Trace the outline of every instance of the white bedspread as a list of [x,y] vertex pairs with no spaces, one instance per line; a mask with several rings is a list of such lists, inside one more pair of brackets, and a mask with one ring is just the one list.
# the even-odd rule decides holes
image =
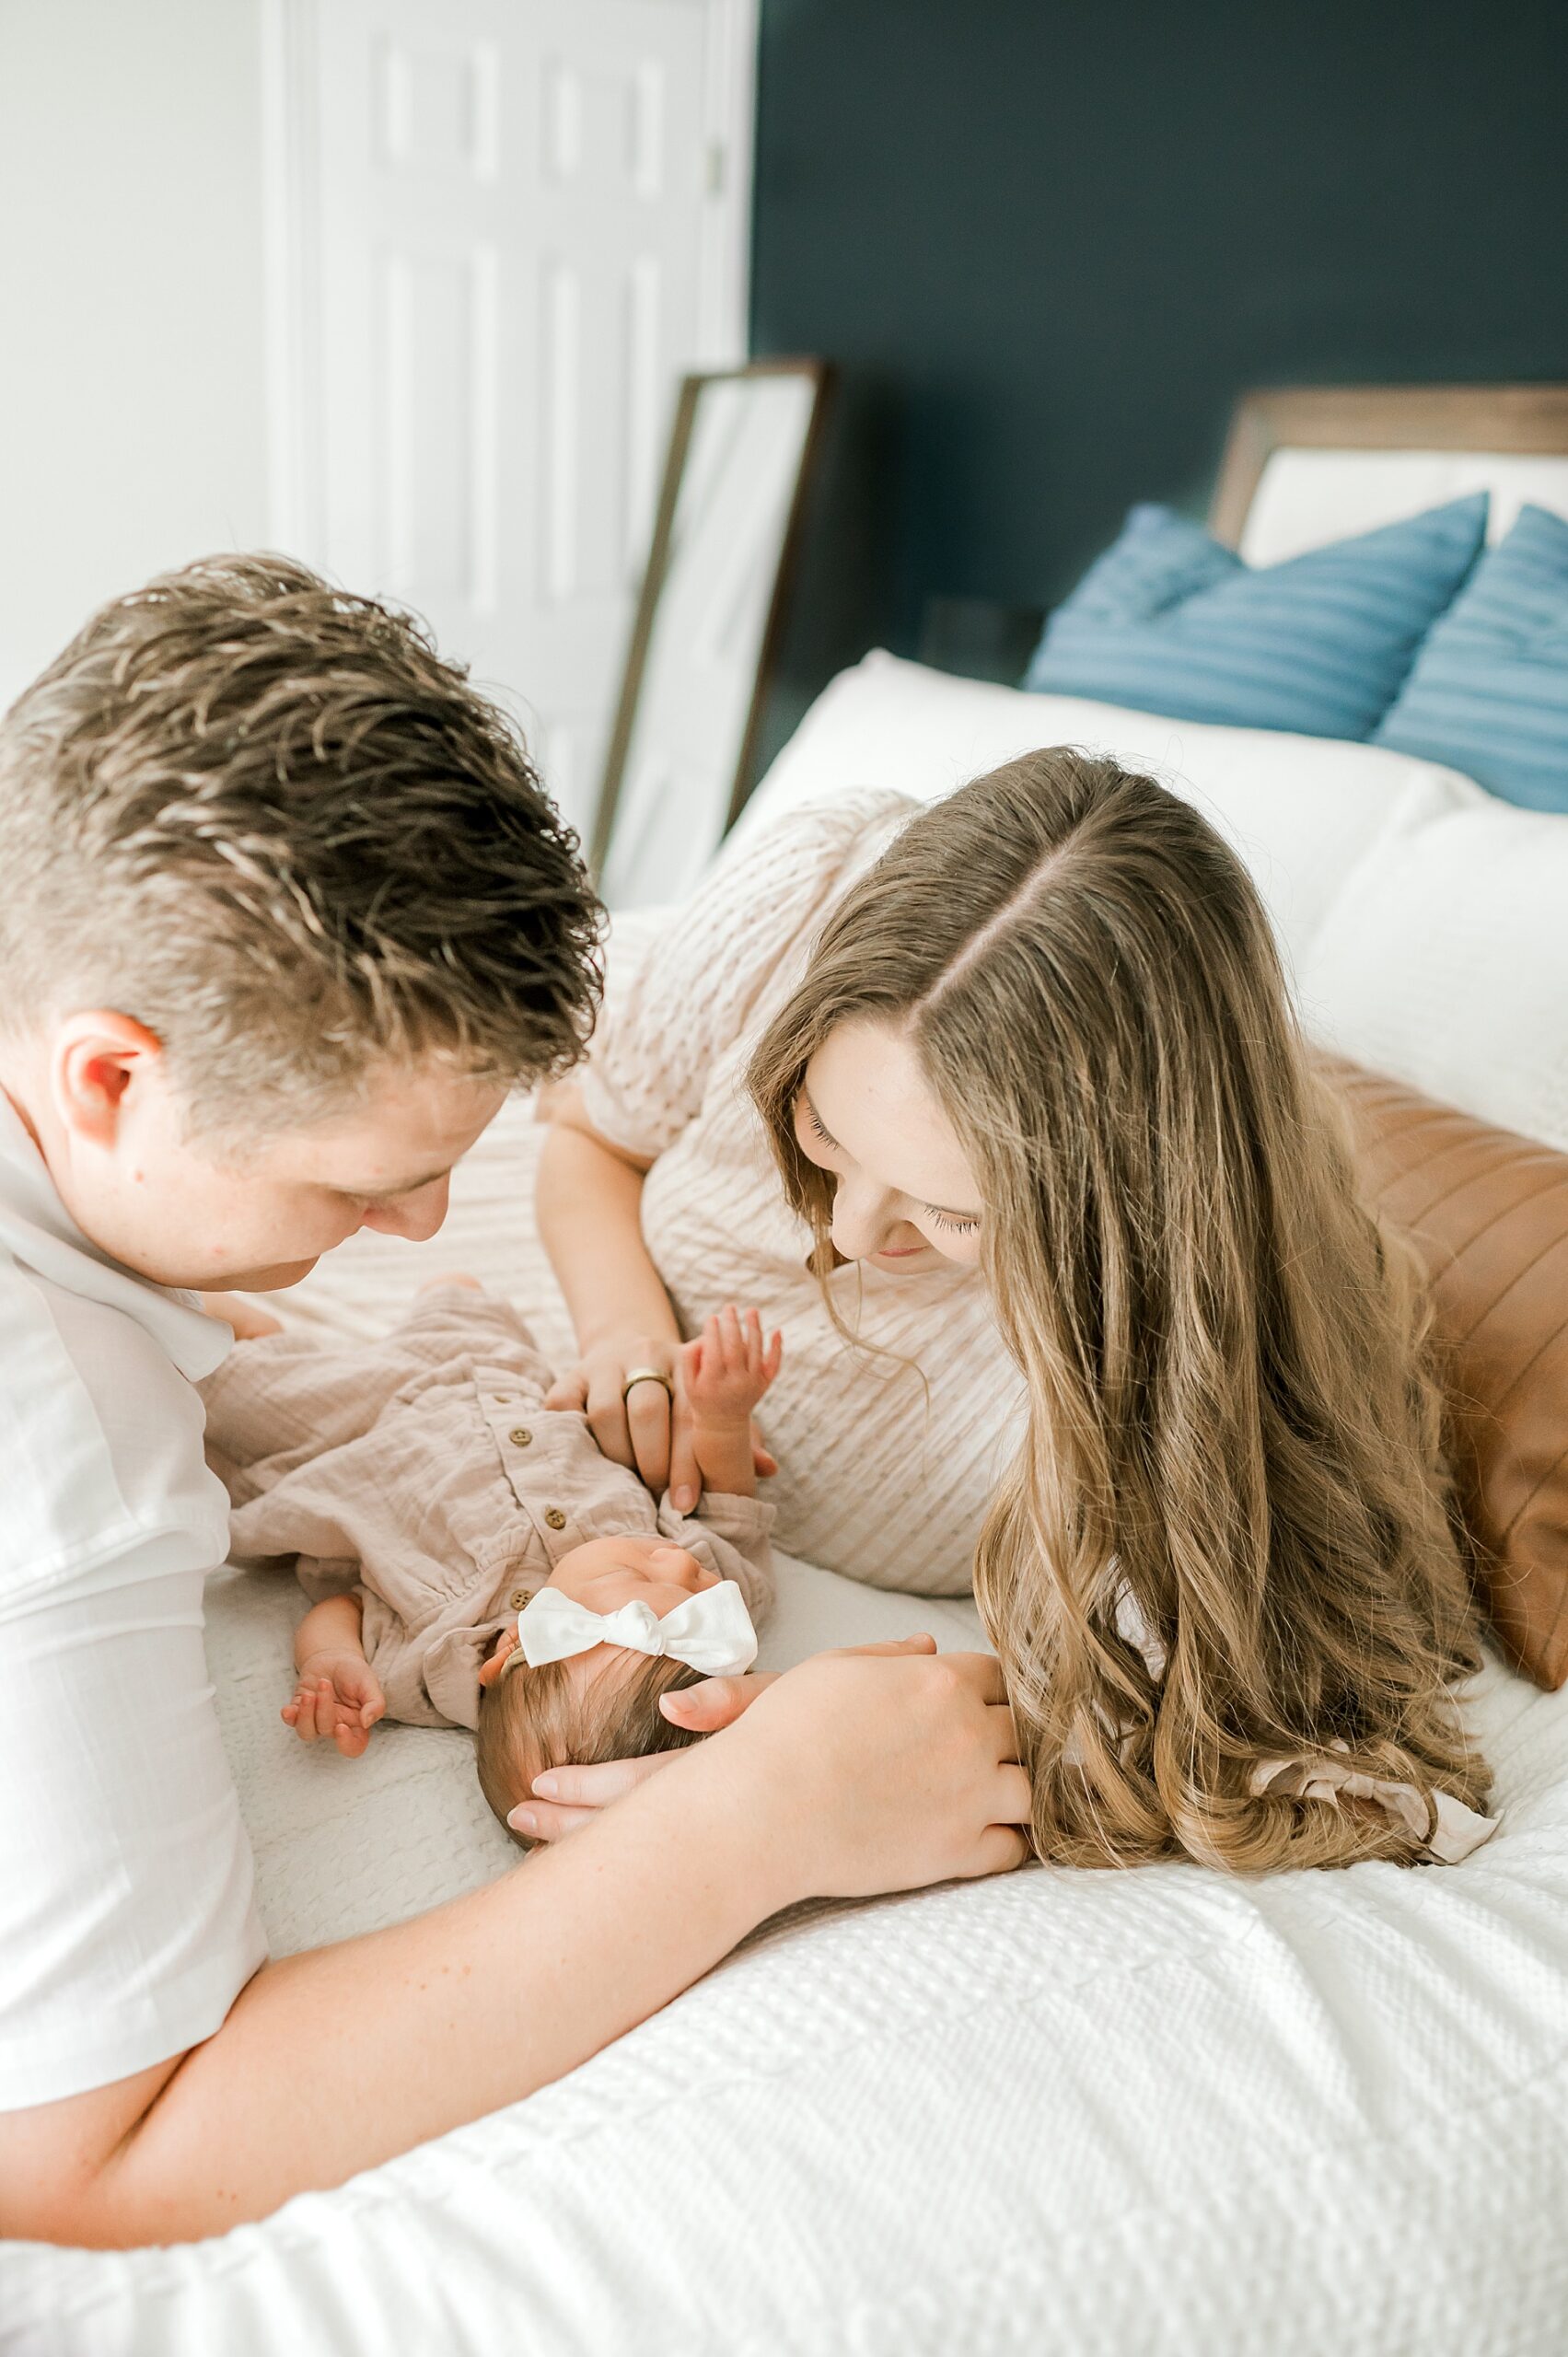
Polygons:
[[[1494,1667],[1474,1704],[1501,1781],[1502,1831],[1460,1869],[1284,1876],[1249,1886],[1176,1865],[1121,1875],[1045,1871],[854,1909],[818,1910],[774,1927],[631,2038],[529,2101],[221,2241],[165,2251],[91,2255],[15,2246],[0,2256],[0,2346],[12,2357],[347,2357],[392,2351],[606,2357],[1073,2352],[1073,2357],[1558,2354],[1568,2334],[1568,1693],[1547,1699]],[[214,1585],[209,1655],[256,1845],[264,1913],[279,1952],[395,1919],[472,1885],[512,1855],[477,1796],[465,1737],[387,1727],[359,1764],[300,1747],[278,1722],[296,1597],[285,1580],[232,1575]],[[524,1216],[530,1138],[519,1107],[464,1170],[448,1233],[426,1253],[366,1238],[315,1283],[310,1314],[368,1330],[427,1270],[469,1264],[559,1323]],[[933,1624],[947,1643],[974,1642],[969,1607],[917,1603],[788,1566],[766,1657]]]

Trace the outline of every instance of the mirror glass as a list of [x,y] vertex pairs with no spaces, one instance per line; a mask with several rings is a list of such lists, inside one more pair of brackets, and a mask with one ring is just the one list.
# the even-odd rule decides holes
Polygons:
[[686,378],[678,408],[661,502],[601,797],[595,850],[603,896],[613,909],[683,899],[738,809],[781,608],[780,588],[799,514],[801,490],[821,400],[823,370],[815,363],[784,363]]

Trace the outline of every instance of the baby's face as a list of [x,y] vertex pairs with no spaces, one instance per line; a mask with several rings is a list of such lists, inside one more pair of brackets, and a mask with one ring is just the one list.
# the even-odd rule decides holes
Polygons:
[[[562,1591],[588,1611],[608,1616],[633,1600],[645,1603],[661,1620],[700,1592],[719,1584],[719,1574],[706,1569],[691,1553],[660,1538],[630,1535],[589,1542],[564,1554],[545,1585]],[[567,1658],[563,1666],[568,1677],[596,1686],[618,1665],[630,1676],[643,1658],[622,1646],[599,1644]],[[479,1675],[482,1687],[491,1684],[515,1655],[518,1637],[515,1627],[503,1631]]]
[[[548,1585],[561,1590],[589,1611],[607,1615],[633,1601],[643,1602],[661,1620],[700,1592],[719,1584],[717,1573],[705,1569],[692,1554],[661,1538],[626,1536],[591,1541],[568,1552],[557,1564]],[[583,1660],[601,1658],[606,1649],[599,1647]]]

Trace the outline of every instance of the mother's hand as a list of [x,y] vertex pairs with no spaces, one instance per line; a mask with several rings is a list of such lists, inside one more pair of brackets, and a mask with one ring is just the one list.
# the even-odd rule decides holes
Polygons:
[[[615,1337],[585,1352],[577,1364],[559,1376],[546,1396],[547,1408],[584,1411],[602,1455],[636,1471],[656,1494],[668,1487],[696,1487],[695,1464],[691,1453],[690,1417],[678,1395],[679,1343],[664,1334]],[[642,1379],[627,1388],[628,1377],[641,1369],[655,1370],[667,1380]]]
[[[668,1488],[677,1512],[694,1511],[703,1483],[692,1448],[692,1422],[679,1377],[680,1343],[668,1335],[612,1337],[585,1352],[577,1364],[560,1375],[546,1396],[546,1407],[584,1411],[602,1455],[634,1470],[656,1495]],[[753,1429],[753,1457],[759,1475],[772,1474],[778,1466]],[[646,1377],[627,1388],[628,1378],[641,1370],[656,1370],[669,1384]]]

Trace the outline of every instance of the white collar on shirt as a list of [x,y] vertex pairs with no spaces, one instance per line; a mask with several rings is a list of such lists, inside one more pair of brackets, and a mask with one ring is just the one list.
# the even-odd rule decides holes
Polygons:
[[49,1283],[73,1294],[117,1308],[134,1319],[192,1383],[213,1373],[233,1346],[229,1328],[200,1312],[194,1294],[161,1287],[116,1263],[86,1238],[66,1213],[40,1152],[4,1090],[0,1088],[0,1251]]

